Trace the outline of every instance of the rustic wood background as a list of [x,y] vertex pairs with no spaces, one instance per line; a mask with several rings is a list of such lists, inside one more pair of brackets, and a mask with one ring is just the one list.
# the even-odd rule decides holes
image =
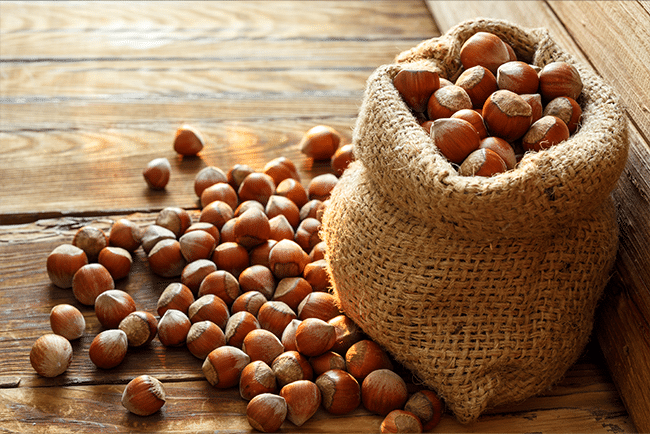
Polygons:
[[[101,329],[91,308],[82,308],[88,324],[86,336],[74,343],[75,357],[68,373],[54,379],[39,378],[29,365],[28,354],[34,340],[49,330],[48,313],[56,303],[75,303],[70,292],[52,287],[45,271],[45,258],[55,246],[70,241],[76,229],[88,223],[107,230],[114,219],[127,216],[146,226],[164,206],[198,209],[193,187],[194,174],[209,164],[226,169],[239,162],[260,169],[270,159],[283,155],[297,163],[304,183],[329,169],[325,164],[313,164],[299,152],[298,140],[309,127],[323,123],[336,127],[349,141],[367,77],[379,65],[391,62],[396,54],[444,31],[463,20],[480,16],[506,19],[527,27],[547,27],[560,44],[603,76],[619,93],[626,107],[630,136],[630,159],[614,195],[619,211],[621,245],[615,272],[601,307],[593,341],[583,357],[551,391],[517,405],[495,409],[472,425],[462,425],[446,414],[436,432],[621,432],[650,431],[650,250],[650,7],[648,2],[432,2],[403,1],[289,2],[0,2],[0,307],[5,317],[0,322],[0,429],[7,432],[142,431],[251,431],[245,417],[245,404],[234,390],[218,391],[205,382],[198,360],[185,350],[164,348],[157,340],[147,349],[133,352],[120,367],[109,371],[97,370],[86,357],[91,340]],[[147,371],[164,382],[170,397],[162,412],[146,419],[129,414],[118,404],[123,386],[133,377]],[[320,410],[299,432],[376,432],[382,419],[360,409],[350,415],[335,418]],[[151,276],[140,250],[130,277],[116,285],[132,294],[141,307],[153,311],[159,293],[169,281]],[[208,145],[198,158],[177,158],[171,145],[176,128],[186,121],[203,131]],[[141,177],[142,168],[155,157],[166,157],[172,162],[172,178],[165,192],[150,192]],[[282,431],[299,431],[287,422]]]

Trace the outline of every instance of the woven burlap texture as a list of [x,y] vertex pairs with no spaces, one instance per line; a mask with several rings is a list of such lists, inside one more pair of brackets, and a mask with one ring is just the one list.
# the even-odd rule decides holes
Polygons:
[[[490,406],[518,402],[543,391],[559,380],[584,349],[592,328],[595,309],[616,256],[618,232],[610,194],[625,165],[628,146],[624,114],[612,90],[594,73],[563,52],[543,29],[528,30],[503,21],[479,19],[459,24],[440,38],[429,40],[398,56],[395,64],[381,66],[370,76],[353,135],[356,162],[341,176],[324,214],[322,235],[327,247],[328,270],[342,310],[398,361],[411,370],[417,380],[439,393],[460,422],[472,422]],[[579,102],[584,110],[581,128],[572,138],[546,151],[526,154],[516,169],[490,178],[461,177],[437,150],[396,92],[391,80],[405,62],[424,62],[450,79],[459,75],[458,53],[463,42],[477,31],[490,31],[511,44],[520,58],[541,66],[555,60],[569,61],[579,69],[584,86]]]

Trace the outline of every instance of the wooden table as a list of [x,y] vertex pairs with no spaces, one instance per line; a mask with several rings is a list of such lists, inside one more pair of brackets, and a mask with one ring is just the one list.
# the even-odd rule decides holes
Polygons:
[[[89,224],[108,230],[115,219],[126,216],[143,226],[153,222],[159,209],[174,205],[199,212],[192,182],[197,171],[210,164],[226,170],[238,162],[260,169],[270,159],[285,155],[297,164],[304,183],[329,169],[325,163],[313,164],[299,152],[298,143],[304,131],[321,122],[337,128],[349,142],[367,76],[379,65],[390,63],[396,54],[442,32],[462,20],[480,16],[507,19],[527,27],[547,27],[562,46],[598,71],[622,96],[630,121],[630,159],[615,194],[622,229],[619,259],[596,325],[596,335],[582,358],[552,390],[517,405],[494,409],[471,425],[462,425],[447,414],[435,431],[446,432],[628,432],[649,430],[649,382],[650,218],[650,71],[649,67],[650,9],[647,2],[432,2],[403,0],[364,2],[146,2],[142,3],[0,2],[0,274],[0,432],[140,431],[159,432],[252,431],[245,418],[245,405],[235,390],[218,391],[205,381],[199,361],[183,348],[165,348],[156,340],[146,349],[132,350],[122,366],[108,371],[96,369],[86,356],[91,340],[101,329],[92,309],[76,303],[70,291],[51,286],[44,268],[47,255],[58,245],[70,241],[77,228]],[[86,334],[73,344],[75,357],[67,373],[53,379],[38,377],[28,362],[32,343],[49,329],[48,316],[52,305],[70,303],[80,306],[88,324]],[[164,382],[170,399],[160,413],[144,418],[128,414],[119,403],[124,384],[141,373],[152,374]],[[287,422],[281,429],[288,432],[377,432],[381,419],[360,408],[345,417],[333,417],[321,410],[299,429]],[[142,250],[137,251],[131,275],[116,286],[129,292],[143,309],[154,311],[158,295],[170,280],[152,276]],[[198,158],[178,158],[171,147],[176,128],[186,121],[204,132],[208,145]],[[163,156],[172,162],[172,179],[164,192],[148,190],[140,173],[148,161]]]

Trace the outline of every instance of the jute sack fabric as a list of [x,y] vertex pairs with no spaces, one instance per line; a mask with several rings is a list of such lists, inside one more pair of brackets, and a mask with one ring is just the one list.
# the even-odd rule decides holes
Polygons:
[[[461,423],[472,422],[489,407],[520,401],[541,392],[560,379],[583,351],[593,326],[595,308],[607,281],[616,253],[618,238],[615,211],[609,196],[626,163],[628,146],[624,114],[612,90],[599,77],[561,50],[544,29],[524,29],[504,21],[480,19],[459,24],[440,38],[429,40],[398,56],[396,63],[379,67],[370,77],[352,137],[356,161],[340,178],[324,214],[322,231],[333,289],[342,310],[371,337],[414,374],[415,379],[437,392]],[[525,155],[516,169],[490,178],[460,176],[438,151],[407,108],[391,81],[405,63],[424,62],[452,80],[460,71],[458,55],[462,43],[477,31],[490,31],[512,45],[520,58],[540,66],[559,59],[576,65],[585,84],[579,100],[583,110],[582,126],[572,138],[550,149]]]

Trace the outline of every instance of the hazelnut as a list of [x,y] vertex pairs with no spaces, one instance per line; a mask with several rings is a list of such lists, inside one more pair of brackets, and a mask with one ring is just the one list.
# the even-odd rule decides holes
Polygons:
[[281,396],[270,393],[263,393],[252,398],[248,404],[246,409],[247,419],[250,425],[255,429],[262,432],[277,432],[286,418],[287,412],[287,408],[286,401]]
[[275,301],[280,301],[285,303],[295,312],[303,299],[312,292],[312,288],[308,281],[300,277],[286,277],[279,281],[272,299]]
[[285,399],[287,406],[287,419],[295,425],[299,427],[301,426],[314,415],[320,406],[321,402],[321,392],[314,382],[307,380],[299,380],[285,385],[281,389],[279,395]]
[[300,222],[300,210],[296,204],[290,199],[286,197],[278,195],[272,195],[269,199],[266,205],[265,210],[266,215],[270,219],[281,215],[285,217],[291,226],[293,228],[297,227]]
[[127,336],[129,347],[138,347],[143,346],[149,343],[156,337],[158,322],[152,314],[142,311],[135,311],[126,316],[119,324],[119,329],[125,332]]
[[70,244],[64,244],[55,248],[48,256],[46,266],[49,279],[56,286],[62,288],[71,288],[73,277],[80,268],[88,264],[87,254],[82,249]]
[[457,118],[445,118],[434,121],[431,130],[431,136],[435,145],[440,151],[450,162],[459,164],[473,151],[478,149],[480,138],[475,128],[468,121]]
[[276,186],[272,177],[264,173],[254,172],[246,176],[241,183],[238,190],[238,194],[240,201],[255,200],[265,206],[270,196],[274,194]]
[[511,142],[523,136],[529,128],[532,118],[532,107],[523,98],[515,93],[508,90],[499,90],[491,94],[483,106],[483,116],[486,124],[491,135],[497,136],[509,142]]
[[345,359],[339,354],[332,351],[327,351],[322,354],[311,358],[309,360],[314,372],[314,376],[318,377],[319,376],[326,372],[334,369],[345,370]]
[[324,259],[318,259],[306,264],[303,271],[303,277],[310,285],[313,291],[320,292],[325,292],[329,290],[330,286],[329,275],[327,271],[327,261]]
[[199,130],[192,126],[185,124],[178,128],[175,135],[173,146],[175,151],[179,154],[185,156],[195,156],[203,149],[205,142]]
[[[293,240],[294,238],[294,230],[290,223],[284,215],[281,214],[269,219],[270,232],[269,236],[270,240],[280,241],[284,239]],[[260,245],[267,244],[264,243]]]
[[324,210],[324,205],[323,201],[317,199],[313,199],[308,202],[301,208],[300,213],[301,222],[302,221],[308,218],[313,218],[319,221],[321,220],[322,214]]
[[230,273],[237,279],[243,270],[249,267],[250,263],[249,254],[246,248],[235,242],[224,242],[217,246],[212,256],[212,260],[216,265],[218,270],[223,270]]
[[113,223],[109,235],[109,245],[122,248],[130,252],[135,251],[140,246],[143,233],[141,229],[133,222],[127,219],[119,219]]
[[89,348],[89,358],[93,364],[102,369],[110,369],[116,367],[123,361],[127,353],[128,347],[128,340],[125,332],[118,329],[111,329],[100,332],[93,340]]
[[404,410],[412,413],[419,418],[422,423],[424,431],[431,431],[440,421],[444,410],[442,402],[435,393],[429,390],[422,390],[411,395],[404,406]]
[[259,308],[257,318],[261,328],[268,330],[280,338],[286,326],[294,319],[296,319],[296,313],[285,303],[278,301],[268,301]]
[[211,351],[219,347],[226,345],[225,335],[221,328],[209,320],[197,322],[191,325],[186,338],[186,345],[189,351],[196,357],[202,360],[204,360]]
[[339,415],[347,414],[355,410],[361,404],[361,391],[359,383],[352,375],[345,371],[340,369],[334,369],[325,372],[318,377],[315,382],[321,392],[322,398],[322,404],[326,411],[332,414]]
[[260,324],[255,316],[249,312],[245,311],[238,311],[240,312],[233,313],[228,320],[225,330],[225,337],[227,345],[234,346],[238,348],[242,347],[245,336],[253,330],[260,328]]
[[227,182],[236,190],[238,190],[241,184],[246,177],[250,174],[255,172],[255,170],[249,166],[244,164],[234,164],[228,171],[226,175],[227,177]]
[[334,351],[345,357],[347,351],[354,343],[358,342],[364,338],[363,332],[358,325],[345,315],[338,315],[327,322],[335,327],[336,335],[336,341],[332,349]]
[[113,278],[107,269],[100,264],[93,263],[85,265],[78,270],[73,277],[72,284],[73,295],[81,304],[93,306],[98,295],[105,291],[115,289]]
[[262,265],[270,269],[269,257],[270,251],[276,243],[277,245],[277,240],[270,239],[266,241],[266,242],[254,247],[249,253],[250,265]]
[[478,65],[484,66],[492,72],[496,76],[498,67],[511,60],[511,54],[506,45],[498,36],[487,32],[477,32],[465,41],[461,47],[460,52],[460,60],[465,70]]
[[161,343],[165,346],[179,346],[185,344],[187,336],[191,327],[191,323],[186,314],[176,309],[167,309],[158,324],[158,337]]
[[155,223],[158,226],[163,227],[169,230],[173,233],[175,238],[179,237],[191,226],[192,222],[191,216],[189,214],[185,209],[177,207],[168,207],[161,210],[157,216]]
[[440,87],[439,76],[437,72],[424,69],[412,69],[406,68],[399,71],[393,79],[393,84],[409,107],[415,112],[422,113],[426,111],[428,101],[432,94]]
[[56,334],[46,334],[37,339],[34,343],[30,351],[30,362],[35,371],[40,375],[46,377],[55,377],[65,372],[71,363],[73,352],[70,342],[65,338]]
[[285,351],[274,360],[271,366],[279,386],[283,387],[287,384],[301,380],[313,380],[313,370],[307,358],[298,352],[296,351]]
[[238,298],[241,293],[239,282],[237,280],[230,272],[223,270],[216,270],[206,276],[200,284],[198,292],[198,296],[201,297],[209,294],[213,294],[221,299],[229,306]]
[[303,219],[297,229],[293,240],[306,252],[310,252],[316,245],[322,241],[320,234],[321,224],[320,220],[312,217],[308,217]]
[[549,148],[569,138],[570,134],[567,125],[560,119],[554,116],[543,116],[540,120],[536,121],[530,128],[522,140],[522,146],[527,151],[538,151]]
[[143,170],[143,176],[149,187],[155,190],[163,190],[169,181],[171,170],[171,166],[167,158],[157,158],[150,161]]
[[243,340],[242,347],[242,351],[249,355],[251,361],[261,360],[269,366],[275,358],[284,352],[284,347],[278,337],[268,330],[262,329],[256,329],[250,331]]
[[315,160],[329,160],[338,148],[341,141],[341,135],[333,127],[322,125],[314,126],[304,134],[298,146],[303,154]]
[[380,433],[419,433],[423,432],[423,427],[421,422],[417,416],[410,412],[404,410],[396,409],[386,415],[380,426]]
[[193,323],[206,320],[210,320],[211,321],[223,329],[226,328],[230,316],[228,307],[222,299],[212,294],[206,294],[198,299],[188,307],[188,319]]
[[521,61],[509,61],[498,67],[497,74],[497,84],[500,89],[509,90],[518,94],[534,94],[538,92],[539,84],[539,80],[537,72],[531,65]]
[[305,297],[298,307],[298,311],[297,311],[299,319],[318,318],[327,321],[341,314],[335,298],[332,294],[325,292],[313,292]]
[[227,183],[221,182],[210,186],[204,189],[200,197],[201,206],[204,207],[213,202],[218,200],[224,202],[230,206],[232,210],[236,209],[239,204],[239,199],[237,193],[233,187]]
[[195,175],[194,184],[194,190],[198,198],[200,198],[203,191],[207,188],[215,184],[220,183],[227,183],[228,181],[227,175],[219,168],[214,166],[207,166],[202,169]]
[[352,144],[347,144],[342,146],[336,151],[331,160],[331,167],[334,172],[334,174],[340,177],[343,173],[355,159],[354,154],[354,148]]
[[372,372],[379,369],[389,370],[393,368],[392,364],[386,352],[375,342],[367,339],[363,339],[351,345],[345,355],[346,365],[348,372],[360,381]]
[[238,312],[245,311],[250,313],[256,317],[259,311],[259,309],[267,300],[265,296],[258,291],[249,291],[242,294],[233,301],[231,308],[231,313],[234,314]]
[[212,224],[208,222],[197,222],[188,227],[184,234],[188,234],[195,231],[202,231],[206,232],[213,237],[215,241],[215,245],[220,243],[220,234],[218,229]]
[[250,363],[242,370],[240,378],[239,387],[240,396],[245,400],[249,401],[256,396],[265,393],[277,393],[277,387],[275,375],[269,365],[261,360],[257,360]]
[[142,375],[131,380],[124,389],[121,400],[122,405],[130,412],[140,416],[148,416],[155,413],[160,410],[165,403],[166,399],[166,394],[163,386],[161,382],[155,378],[148,375]]
[[478,134],[481,140],[489,136],[482,115],[478,111],[471,109],[463,109],[454,113],[450,118],[458,119],[462,119],[468,121],[474,128]]
[[186,285],[177,282],[173,282],[166,287],[160,296],[157,302],[157,313],[162,317],[168,309],[175,309],[187,314],[190,305],[195,301],[193,293]]
[[464,160],[460,167],[458,172],[460,176],[477,176],[488,177],[507,171],[507,166],[504,160],[494,151],[488,148],[483,148],[474,151]]
[[478,65],[465,70],[457,79],[455,85],[464,89],[472,102],[472,107],[476,109],[481,109],[484,103],[491,94],[497,90],[497,81],[493,73],[483,66]]
[[217,227],[220,231],[225,224],[234,217],[234,211],[228,204],[220,200],[216,200],[206,205],[201,211],[199,218],[199,222],[207,222],[212,224]]
[[107,269],[114,280],[118,280],[127,277],[131,268],[133,260],[131,254],[125,249],[118,247],[109,246],[102,249],[99,254],[98,259],[99,264],[103,265]]
[[232,346],[226,345],[217,348],[210,352],[203,363],[202,368],[205,376],[209,383],[218,388],[229,388],[238,385],[241,373],[245,367],[250,363],[250,357],[240,349]]
[[455,84],[453,83],[449,80],[443,77],[440,77],[439,79],[440,83],[440,87],[443,87],[451,85]]
[[175,277],[180,276],[187,263],[181,252],[180,243],[174,239],[163,239],[155,245],[148,255],[148,262],[150,270],[154,273],[162,277]]
[[207,259],[198,259],[186,265],[181,274],[181,282],[189,288],[194,293],[198,293],[201,284],[205,277],[211,273],[216,271],[217,269],[216,265],[211,261]]
[[311,250],[309,254],[310,260],[312,263],[322,259],[325,259],[325,253],[327,249],[326,243],[323,241],[321,241]]
[[265,213],[265,206],[259,202],[255,200],[248,200],[241,202],[238,206],[234,211],[234,217],[238,217],[246,211],[251,208],[255,208]]
[[504,140],[500,138],[491,136],[492,137],[487,137],[481,140],[479,147],[479,149],[489,149],[497,153],[502,159],[505,163],[508,170],[513,169],[517,163],[514,149],[509,143]]
[[293,202],[300,208],[305,205],[308,201],[308,197],[307,192],[305,188],[300,182],[295,179],[291,178],[287,178],[282,181],[277,185],[275,193],[277,195],[285,197],[289,199]]
[[55,306],[51,309],[49,318],[52,331],[56,334],[64,337],[68,340],[74,340],[80,338],[84,334],[86,323],[84,316],[76,307],[68,304],[60,304]]
[[538,120],[542,117],[543,113],[542,97],[538,92],[533,94],[523,94],[519,95],[531,106],[532,111],[531,124]]
[[303,320],[296,330],[295,338],[297,351],[308,357],[312,357],[320,355],[331,349],[336,341],[336,332],[334,326],[318,318],[308,318]]
[[72,243],[75,246],[81,248],[85,252],[89,262],[96,262],[99,254],[103,248],[108,246],[108,238],[105,233],[101,229],[91,226],[84,226],[77,230],[74,236]]
[[[293,277],[301,275],[309,259],[302,246],[293,240],[280,240],[269,250],[269,268],[273,275],[279,279],[287,277]],[[311,236],[307,237],[307,230],[311,227],[305,224],[304,238],[303,243],[307,246],[312,243]],[[320,227],[320,222],[313,221],[312,228]]]
[[221,243],[236,242],[234,231],[234,227],[236,222],[236,217],[225,222],[221,228],[220,237]]
[[94,309],[98,320],[105,328],[112,329],[117,328],[122,320],[131,313],[136,311],[136,306],[132,297],[127,293],[121,290],[113,289],[101,293],[96,299]]
[[429,120],[434,120],[442,118],[448,118],[455,112],[462,109],[471,109],[473,106],[471,99],[465,89],[456,85],[452,85],[439,88],[431,97],[428,103],[427,112]]
[[317,200],[324,201],[329,198],[332,190],[338,184],[338,178],[333,173],[325,173],[314,177],[308,184],[307,188],[307,192],[310,200]]
[[295,339],[295,335],[298,327],[302,321],[298,319],[293,319],[285,328],[283,332],[281,337],[281,341],[286,351],[297,351]]
[[366,376],[361,385],[361,390],[362,402],[365,408],[370,412],[385,416],[392,411],[403,407],[407,401],[408,395],[407,387],[405,381],[396,373],[388,369],[379,369],[371,372]]
[[294,163],[286,157],[279,157],[267,162],[262,171],[262,172],[270,176],[273,180],[276,186],[280,184],[284,180],[289,178],[300,181],[300,176]]
[[569,97],[557,97],[549,102],[543,110],[543,115],[546,116],[551,115],[560,118],[568,127],[570,134],[572,134],[576,131],[579,124],[582,113],[582,110],[578,103],[573,99]]
[[581,93],[583,86],[578,70],[572,65],[566,62],[557,61],[545,65],[539,73],[539,90],[544,100],[548,102],[558,97],[565,96],[577,100]]
[[272,299],[274,293],[277,285],[273,274],[269,268],[261,265],[253,265],[248,267],[239,274],[239,284],[242,292],[257,291],[263,294],[268,300]]
[[264,212],[251,208],[243,213],[237,218],[234,229],[236,242],[248,249],[252,248],[268,240],[270,235],[270,226],[268,218]]
[[149,225],[144,231],[142,235],[141,240],[142,247],[145,253],[148,254],[158,242],[166,239],[175,240],[176,238],[175,234],[170,230],[157,225]]

